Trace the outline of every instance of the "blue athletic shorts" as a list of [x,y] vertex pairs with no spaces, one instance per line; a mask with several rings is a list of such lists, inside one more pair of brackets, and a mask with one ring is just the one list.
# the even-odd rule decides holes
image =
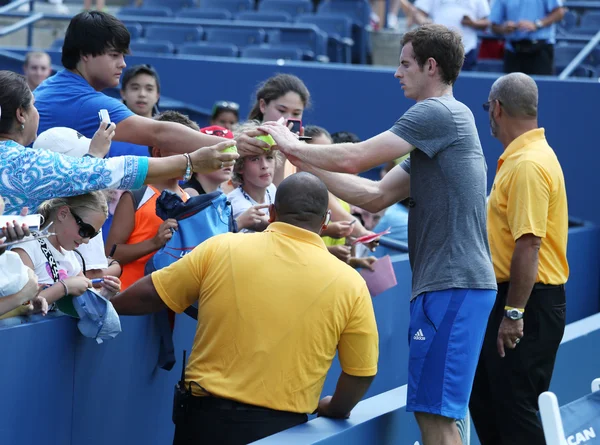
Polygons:
[[411,302],[410,309],[411,313],[409,331],[409,375],[406,411],[429,413],[460,420],[466,416],[475,373],[490,313],[496,298],[496,290],[450,289],[421,294]]

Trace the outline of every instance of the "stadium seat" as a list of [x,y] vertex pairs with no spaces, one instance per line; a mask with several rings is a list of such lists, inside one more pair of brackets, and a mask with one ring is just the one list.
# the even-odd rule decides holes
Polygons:
[[173,11],[169,7],[161,6],[156,6],[154,7],[123,7],[119,10],[118,15],[119,17],[130,16],[162,17],[173,17]]
[[343,15],[326,13],[318,14],[303,14],[297,17],[296,23],[304,23],[313,24],[317,26],[328,35],[328,55],[331,61],[343,63],[351,63],[352,55],[352,49],[354,42],[351,37],[352,35],[352,21],[347,17]]
[[[599,76],[598,71],[592,66],[584,64],[581,64],[575,68],[570,75],[570,77],[585,78],[598,78]],[[562,71],[566,68],[567,65],[560,65],[556,64],[556,75],[560,75]]]
[[325,0],[318,5],[317,14],[326,13],[332,13],[343,14],[352,20],[353,24],[353,32],[352,37],[355,43],[352,53],[353,55],[353,61],[363,64],[367,63],[367,55],[370,44],[370,37],[366,27],[370,24],[370,17],[371,9],[368,0]]
[[202,40],[204,31],[200,26],[167,25],[166,25],[150,25],[146,27],[145,38],[150,41],[157,41],[161,40],[165,41],[169,41],[176,45],[189,42],[196,42]]
[[577,26],[578,20],[578,16],[575,12],[571,11],[567,11],[564,16],[560,23],[559,22],[560,27],[567,31]]
[[477,60],[476,71],[483,72],[492,72],[503,73],[503,60],[487,59]]
[[263,45],[251,45],[246,47],[241,50],[241,57],[251,58],[268,59],[300,60],[303,58],[303,53],[300,49],[291,47],[272,46],[267,44]]
[[129,31],[131,40],[135,40],[139,39],[143,37],[143,27],[140,23],[134,22],[123,21],[123,23]]
[[62,49],[64,42],[64,38],[58,38],[53,41],[50,47],[50,49],[55,49],[62,50]]
[[254,0],[200,0],[200,8],[221,8],[226,9],[233,14],[244,11],[253,10],[254,8]]
[[598,31],[600,31],[600,11],[586,11],[581,18],[581,24],[580,22],[581,27],[585,27],[594,28]]
[[265,42],[265,31],[262,29],[235,29],[213,28],[206,29],[206,41],[213,42],[230,43],[236,45],[241,48],[250,45],[260,44]]
[[262,0],[258,6],[258,11],[281,12],[285,12],[289,14],[293,17],[295,17],[301,14],[309,13],[313,12],[313,4],[311,0]]
[[[194,6],[194,0],[143,0],[143,6],[145,7],[149,6],[153,7],[158,6],[162,7],[163,6],[169,7],[173,11],[178,11],[183,8],[188,8]],[[135,0],[132,1],[132,7],[135,2]]]
[[185,9],[181,11],[177,14],[177,17],[182,18],[187,18],[191,19],[196,18],[203,19],[226,20],[232,20],[233,14],[229,10],[222,8],[210,8],[201,8]]
[[268,43],[273,45],[282,46],[295,47],[300,49],[304,52],[305,56],[304,60],[316,60],[324,62],[329,61],[327,48],[328,40],[327,34],[322,31],[313,32],[309,30],[297,29],[291,28],[287,29],[270,30],[268,34]]
[[175,50],[174,46],[171,42],[167,41],[154,41],[139,40],[130,42],[130,48],[133,54],[140,53],[150,53],[169,54],[173,54]]
[[585,36],[594,36],[600,29],[598,25],[585,26],[580,26],[569,29],[569,33],[574,34]]
[[281,22],[288,23],[293,21],[292,17],[289,13],[280,11],[276,12],[266,11],[247,11],[239,13],[235,16],[235,20],[246,21],[269,22]]
[[239,53],[239,48],[235,45],[229,43],[207,42],[198,42],[196,43],[188,43],[181,45],[177,48],[177,53],[183,55],[199,55],[208,56],[231,57],[238,57]]

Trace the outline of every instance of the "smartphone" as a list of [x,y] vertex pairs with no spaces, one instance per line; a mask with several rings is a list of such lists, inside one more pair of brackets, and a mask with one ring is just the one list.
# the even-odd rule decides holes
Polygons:
[[16,215],[6,215],[0,216],[0,234],[2,233],[1,230],[6,227],[6,224],[8,223],[12,224],[15,220],[17,225],[27,224],[31,232],[32,231],[38,231],[43,221],[43,217],[39,214],[32,214],[24,216]]
[[[286,127],[287,125],[289,129],[289,123],[293,124],[290,130],[293,133],[299,134],[300,131],[302,127],[302,121],[298,119],[288,119],[286,122]],[[313,138],[306,136],[299,136],[299,139],[305,141],[310,140]]]
[[108,110],[104,109],[101,109],[98,113],[99,121],[100,123],[105,122],[107,123],[107,128],[109,127],[111,122]]

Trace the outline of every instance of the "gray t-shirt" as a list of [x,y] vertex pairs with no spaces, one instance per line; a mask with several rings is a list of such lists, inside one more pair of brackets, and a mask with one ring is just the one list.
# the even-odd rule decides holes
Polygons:
[[486,205],[487,169],[474,118],[469,108],[450,95],[434,98],[430,98],[413,105],[389,130],[411,144],[416,148],[400,166],[410,174],[409,227],[409,256],[413,274],[412,299],[422,293],[453,288],[497,289],[486,230]]

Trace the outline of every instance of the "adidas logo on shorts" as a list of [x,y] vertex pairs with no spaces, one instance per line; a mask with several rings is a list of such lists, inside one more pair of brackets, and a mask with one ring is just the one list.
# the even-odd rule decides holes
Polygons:
[[415,334],[413,338],[415,340],[426,340],[426,338],[424,335],[422,330],[420,328]]

